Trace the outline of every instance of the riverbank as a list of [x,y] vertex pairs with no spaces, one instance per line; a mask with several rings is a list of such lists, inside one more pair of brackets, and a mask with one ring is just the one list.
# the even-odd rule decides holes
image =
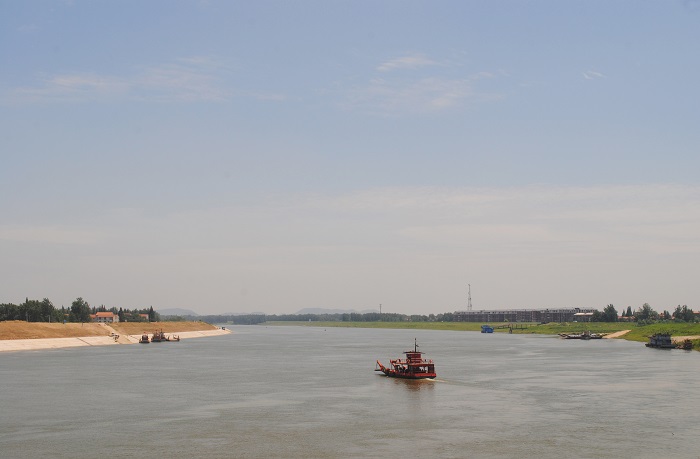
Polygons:
[[[606,339],[622,339],[630,341],[647,342],[650,336],[656,333],[670,333],[674,342],[679,342],[686,338],[692,339],[695,350],[700,350],[700,323],[679,323],[671,322],[643,325],[627,322],[594,322],[590,323],[572,322],[570,323],[549,323],[545,324],[531,323],[490,323],[496,333],[533,334],[558,335],[562,333],[580,333],[587,330],[593,333],[603,334]],[[387,329],[413,329],[480,332],[482,324],[473,322],[345,322],[341,321],[327,322],[300,322],[279,321],[275,322],[266,322],[265,325],[272,326],[288,325],[314,327],[376,328]]]
[[114,324],[88,323],[83,324],[71,323],[62,324],[50,323],[30,323],[19,321],[0,322],[0,352],[65,348],[91,346],[100,346],[138,343],[143,333],[148,333],[150,338],[155,330],[162,331],[167,335],[175,335],[182,339],[187,339],[223,335],[231,332],[203,322],[164,322],[142,323],[118,323]]

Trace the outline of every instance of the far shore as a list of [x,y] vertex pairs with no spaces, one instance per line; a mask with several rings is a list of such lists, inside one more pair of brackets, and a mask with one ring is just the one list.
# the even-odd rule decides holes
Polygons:
[[[700,323],[676,323],[672,322],[641,325],[631,322],[597,322],[543,323],[511,322],[504,323],[491,323],[495,333],[558,335],[562,333],[579,333],[586,331],[601,334],[607,339],[621,339],[629,341],[647,342],[650,336],[656,333],[668,333],[672,335],[672,340],[677,343],[689,339],[693,342],[695,350],[700,350]],[[264,323],[269,326],[281,326],[288,325],[312,327],[375,328],[398,329],[434,330],[480,332],[482,323],[472,322],[377,322],[315,321],[277,321]]]
[[0,352],[7,351],[36,350],[76,347],[127,344],[137,344],[143,334],[148,334],[150,339],[155,331],[161,331],[171,338],[177,337],[183,339],[223,335],[231,331],[203,322],[158,322],[146,323],[140,322],[107,324],[99,323],[31,323],[19,321],[0,322]]

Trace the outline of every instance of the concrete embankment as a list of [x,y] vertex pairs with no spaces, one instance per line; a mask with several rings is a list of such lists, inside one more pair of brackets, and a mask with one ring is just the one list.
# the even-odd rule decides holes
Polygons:
[[[123,335],[116,338],[113,336],[98,336],[80,337],[62,338],[26,339],[0,340],[0,352],[7,351],[14,351],[35,350],[93,346],[117,345],[122,344],[134,344],[139,342],[141,335]],[[230,330],[215,329],[217,330],[191,331],[168,334],[168,336],[176,335],[183,339],[212,336],[216,336],[230,333]]]

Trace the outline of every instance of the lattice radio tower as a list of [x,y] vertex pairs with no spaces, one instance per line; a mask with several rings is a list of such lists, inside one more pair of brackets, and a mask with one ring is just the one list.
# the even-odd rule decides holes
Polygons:
[[468,284],[468,300],[467,311],[472,311],[472,304],[471,297],[470,284]]

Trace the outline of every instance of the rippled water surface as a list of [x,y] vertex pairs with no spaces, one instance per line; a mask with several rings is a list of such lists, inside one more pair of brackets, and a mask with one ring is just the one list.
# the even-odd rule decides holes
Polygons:
[[[0,458],[95,458],[107,455],[120,458],[357,458],[410,456],[438,458],[573,458],[700,458],[700,352],[648,350],[642,344],[615,340],[575,341],[546,336],[469,333],[465,332],[252,326],[233,328],[233,334],[171,343],[0,353]],[[386,361],[411,348],[415,337],[426,357],[436,360],[437,381],[408,381],[386,378],[373,371],[376,359]]]

